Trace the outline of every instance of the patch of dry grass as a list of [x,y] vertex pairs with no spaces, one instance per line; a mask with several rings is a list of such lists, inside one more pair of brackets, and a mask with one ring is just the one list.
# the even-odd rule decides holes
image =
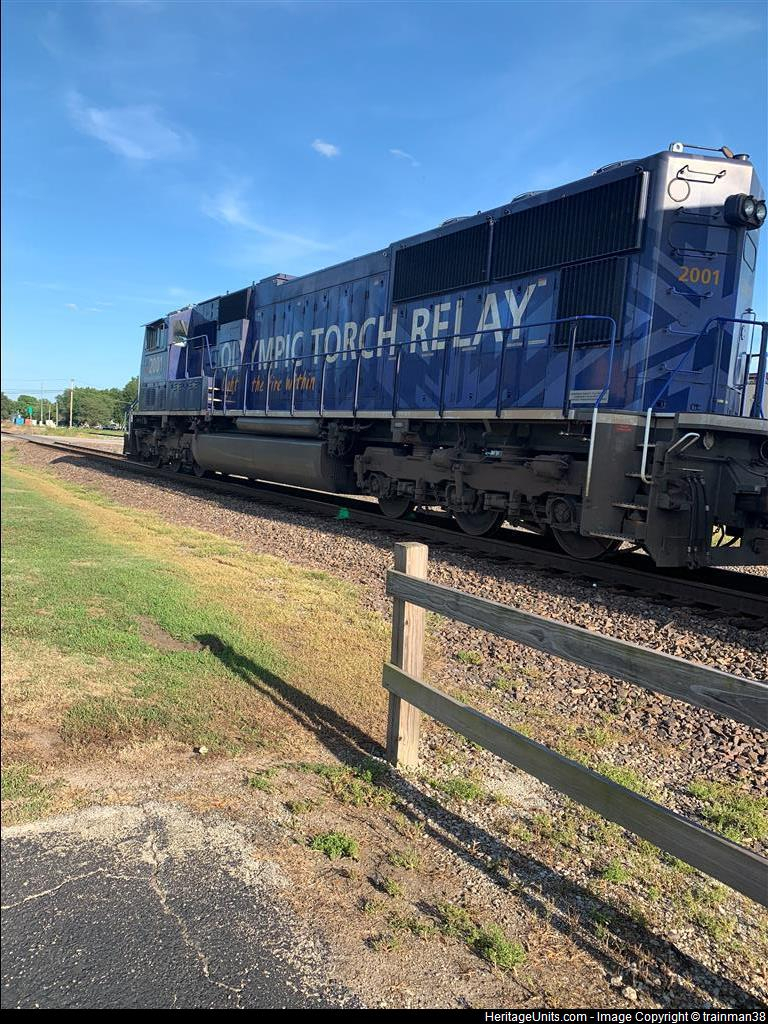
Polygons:
[[[230,754],[267,745],[274,753],[307,754],[309,736],[319,735],[342,746],[370,745],[370,737],[383,735],[386,702],[378,672],[386,649],[386,624],[377,616],[360,610],[355,589],[317,572],[303,571],[274,558],[252,554],[234,543],[200,531],[170,526],[145,513],[115,506],[100,496],[14,464],[4,469],[12,484],[4,509],[6,563],[4,697],[5,754],[39,770],[96,759],[108,751],[149,752],[160,742],[168,749],[196,745]],[[45,587],[27,586],[32,578],[49,580]],[[36,509],[34,518],[24,509],[28,503]]]

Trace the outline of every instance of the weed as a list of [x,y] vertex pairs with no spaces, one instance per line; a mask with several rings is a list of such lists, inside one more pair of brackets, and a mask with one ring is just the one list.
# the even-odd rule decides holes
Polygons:
[[403,888],[396,880],[388,876],[381,881],[381,889],[389,896],[395,898],[403,895]]
[[768,835],[768,798],[750,795],[740,788],[730,783],[701,781],[692,783],[688,790],[689,794],[701,800],[704,805],[701,811],[702,817],[728,838],[736,841],[765,839]]
[[319,834],[312,839],[309,844],[310,849],[324,853],[331,860],[336,860],[342,858],[359,859],[359,845],[357,841],[344,833],[336,831],[331,831]]
[[390,851],[387,857],[389,863],[393,866],[402,868],[408,870],[416,870],[421,866],[422,860],[421,855],[414,848],[409,848],[399,851]]
[[658,796],[658,787],[641,777],[632,769],[625,765],[615,765],[605,762],[600,762],[595,766],[595,770],[621,786],[647,797]]
[[464,664],[478,666],[483,663],[484,659],[480,653],[475,651],[468,650],[466,651],[460,651],[455,654],[456,659]]
[[362,902],[361,910],[367,916],[372,916],[382,911],[384,906],[383,901],[370,898],[366,898]]
[[269,794],[274,792],[270,781],[276,774],[276,769],[268,769],[255,774],[246,778],[246,784],[249,788],[258,790]]
[[491,684],[492,688],[500,691],[504,693],[512,692],[516,692],[520,685],[515,681],[505,676],[500,676],[493,680]]
[[456,905],[445,902],[438,905],[437,909],[440,922],[440,930],[447,936],[460,939],[469,943],[473,940],[477,930],[475,923],[467,911],[463,908]]
[[437,930],[435,925],[423,919],[412,915],[411,916],[394,914],[390,916],[389,923],[395,932],[402,931],[406,931],[420,938],[427,938],[434,934]]
[[389,952],[398,950],[402,944],[399,936],[392,934],[384,934],[370,940],[370,945],[373,950],[377,952]]
[[593,922],[596,936],[603,941],[607,939],[610,933],[610,926],[614,920],[614,915],[611,913],[598,908],[592,908],[589,913],[589,917]]
[[582,739],[593,748],[598,749],[603,749],[614,744],[617,739],[611,731],[602,726],[584,727],[582,734]]
[[509,827],[508,833],[511,839],[517,839],[525,843],[533,842],[534,838],[534,834],[529,827],[521,822],[512,822]]
[[467,911],[459,906],[445,902],[438,905],[437,909],[440,931],[447,936],[455,938],[465,943],[476,955],[503,970],[510,970],[522,963],[525,958],[524,950],[520,944],[509,940],[500,927],[493,925],[485,927],[479,926]]
[[479,931],[472,945],[474,950],[478,956],[502,970],[507,971],[512,969],[522,963],[525,959],[525,953],[523,948],[519,943],[509,940],[501,929],[495,925],[491,925]]
[[604,880],[616,883],[623,883],[627,881],[631,878],[631,874],[621,862],[616,859],[612,859],[602,870],[601,875]]
[[446,780],[439,781],[434,785],[446,795],[450,798],[462,802],[470,802],[484,798],[486,794],[484,789],[476,782],[472,780],[460,777],[452,777]]
[[321,776],[329,783],[333,796],[342,803],[351,805],[386,808],[392,804],[394,796],[391,790],[377,784],[377,780],[382,777],[384,770],[374,762],[370,762],[364,767],[304,763],[299,765],[299,770]]
[[316,801],[309,799],[301,800],[288,801],[285,805],[288,811],[295,815],[301,815],[309,812],[314,809],[317,805]]

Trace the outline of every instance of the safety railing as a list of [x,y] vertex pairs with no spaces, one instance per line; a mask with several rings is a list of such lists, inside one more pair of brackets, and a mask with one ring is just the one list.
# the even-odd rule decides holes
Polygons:
[[[350,411],[354,417],[360,413],[361,379],[365,365],[384,352],[393,363],[391,403],[385,404],[383,393],[388,382],[381,371],[376,382],[382,394],[375,411],[388,411],[394,417],[409,404],[402,401],[403,366],[409,354],[421,354],[421,344],[440,345],[443,351],[439,380],[439,397],[436,410],[441,417],[448,407],[447,387],[457,353],[483,354],[481,347],[458,345],[458,341],[466,341],[466,335],[454,334],[443,338],[407,339],[400,342],[388,342],[371,347],[321,353],[306,353],[269,360],[232,364],[214,371],[214,388],[222,394],[222,411],[249,411],[247,403],[248,385],[258,379],[259,389],[265,391],[263,415],[296,415],[297,376],[307,367],[319,372],[317,401],[309,408],[302,408],[300,412],[323,415],[328,410],[327,383],[329,368],[346,355],[353,355],[356,359]],[[529,349],[529,332],[570,324],[569,340],[565,353],[566,362],[561,403],[563,416],[567,417],[572,404],[574,366],[579,323],[598,322],[608,325],[608,337],[604,342],[590,343],[583,351],[607,347],[607,364],[605,377],[595,399],[593,417],[610,388],[617,338],[617,325],[612,317],[600,315],[579,315],[475,333],[487,335],[503,334],[496,374],[494,406],[497,418],[505,410],[505,371],[510,351],[519,350],[525,359]],[[273,410],[271,403],[275,381],[291,385],[279,388],[282,395],[290,393],[290,399]],[[545,346],[552,354],[559,355],[564,351],[548,338]],[[242,382],[242,400],[230,406],[229,397],[240,392]]]
[[383,687],[388,691],[387,756],[392,763],[413,770],[418,768],[420,720],[423,713],[575,801],[758,902],[768,907],[768,860],[756,850],[734,842],[538,742],[424,681],[425,611],[430,612],[623,681],[753,728],[763,727],[768,709],[768,683],[738,676],[605,635],[427,581],[428,547],[418,543],[395,544],[395,566],[387,575],[387,594],[393,598],[391,655],[383,670]]

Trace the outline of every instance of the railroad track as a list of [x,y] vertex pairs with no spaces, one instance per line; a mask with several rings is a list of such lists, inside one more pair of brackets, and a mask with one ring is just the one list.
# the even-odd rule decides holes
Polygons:
[[450,517],[444,514],[423,512],[402,520],[384,518],[373,502],[354,497],[307,491],[296,487],[260,482],[248,482],[227,477],[201,478],[151,466],[128,459],[122,454],[45,436],[25,435],[3,431],[3,436],[72,453],[112,464],[129,473],[157,478],[192,489],[236,496],[309,512],[328,518],[343,519],[394,536],[411,536],[437,547],[442,546],[471,552],[488,559],[521,563],[643,595],[739,617],[735,624],[750,628],[763,628],[768,620],[768,583],[764,577],[714,568],[694,571],[658,569],[642,554],[621,552],[604,561],[583,562],[547,545],[543,538],[507,528],[499,536],[478,538],[463,534]]

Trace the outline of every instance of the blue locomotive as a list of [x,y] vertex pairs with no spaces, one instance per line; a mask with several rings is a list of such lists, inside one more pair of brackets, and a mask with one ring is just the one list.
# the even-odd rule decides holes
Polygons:
[[199,473],[218,472],[327,490],[375,495],[385,516],[399,517],[417,506],[442,507],[471,535],[492,532],[505,522],[552,536],[577,558],[601,557],[625,542],[645,549],[660,566],[767,563],[768,559],[768,426],[763,408],[768,330],[751,309],[758,234],[767,212],[761,187],[748,156],[675,144],[666,152],[605,166],[586,178],[547,192],[526,193],[498,208],[450,221],[372,253],[302,277],[278,274],[242,289],[168,314],[145,327],[139,394],[126,443],[131,455]]

